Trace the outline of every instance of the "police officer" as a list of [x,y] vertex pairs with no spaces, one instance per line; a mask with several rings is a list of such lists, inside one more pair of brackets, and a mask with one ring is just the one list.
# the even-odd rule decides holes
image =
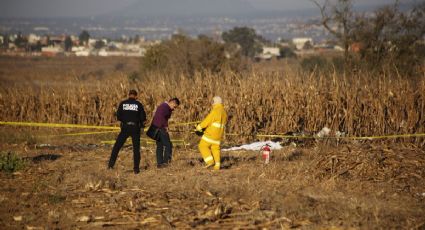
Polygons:
[[144,126],[146,119],[146,115],[143,106],[137,99],[137,90],[130,90],[128,99],[121,102],[119,105],[117,113],[117,118],[121,123],[121,131],[119,134],[113,147],[108,166],[109,170],[113,168],[119,152],[128,137],[131,136],[133,145],[134,174],[138,174],[140,171],[139,167],[140,161],[140,140],[141,130]]

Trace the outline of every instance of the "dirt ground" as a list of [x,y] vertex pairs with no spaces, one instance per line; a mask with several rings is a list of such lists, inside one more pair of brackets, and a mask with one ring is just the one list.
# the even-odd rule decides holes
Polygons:
[[70,86],[72,82],[85,83],[95,80],[107,80],[112,78],[119,74],[126,75],[135,72],[139,70],[139,58],[117,57],[106,58],[98,57],[91,57],[87,58],[75,57],[56,57],[52,58],[46,57],[10,57],[0,56],[0,81],[3,86],[13,86],[17,84],[30,84],[34,86],[59,85]]
[[[132,171],[132,149],[130,145],[122,149],[114,170],[105,170],[112,146],[100,144],[100,140],[113,140],[117,134],[105,134],[98,139],[90,137],[56,137],[51,140],[51,136],[80,131],[64,130],[51,130],[25,127],[20,128],[0,126],[0,154],[11,152],[25,159],[26,167],[14,173],[0,172],[0,230],[7,229],[184,229],[192,228],[207,229],[425,229],[425,152],[423,138],[416,142],[418,146],[409,143],[365,141],[344,143],[318,142],[286,144],[282,150],[273,151],[270,165],[264,165],[258,152],[252,151],[222,152],[223,169],[218,172],[203,168],[202,161],[196,147],[197,137],[189,140],[190,146],[175,148],[172,166],[161,169],[156,168],[154,146],[143,143],[141,173],[135,176]],[[71,79],[76,79],[76,84],[93,80],[106,80],[122,74],[126,75],[138,70],[138,59],[17,58],[0,57],[0,81],[4,87],[23,83],[38,86],[61,84]],[[273,62],[267,68],[271,69],[278,64]]]
[[425,229],[425,150],[410,144],[389,143],[371,143],[366,141],[335,144],[314,143],[303,147],[289,145],[272,153],[271,164],[264,165],[258,152],[250,151],[222,152],[223,169],[219,171],[204,169],[196,146],[175,148],[172,165],[158,170],[155,163],[154,146],[145,144],[142,150],[142,169],[139,175],[132,174],[132,148],[128,145],[121,151],[114,170],[105,170],[111,149],[111,145],[85,144],[53,145],[19,144],[1,144],[1,152],[11,151],[26,159],[27,165],[23,170],[13,173],[0,172],[0,229],[133,229],[137,228],[148,229],[194,228],[205,229],[286,229],[290,228],[315,229]]

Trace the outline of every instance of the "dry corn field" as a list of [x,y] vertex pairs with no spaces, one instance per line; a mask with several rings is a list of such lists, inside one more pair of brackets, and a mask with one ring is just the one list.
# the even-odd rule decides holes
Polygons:
[[[121,150],[115,170],[107,171],[106,165],[112,146],[100,144],[100,140],[113,140],[117,133],[71,137],[55,136],[82,130],[0,126],[0,150],[2,154],[13,153],[24,160],[24,168],[14,173],[0,172],[0,229],[186,229],[190,228],[211,229],[421,229],[425,228],[425,137],[395,138],[380,140],[280,140],[284,148],[272,152],[271,164],[264,165],[257,151],[222,151],[223,169],[217,172],[204,169],[196,144],[199,139],[189,132],[194,126],[172,126],[172,138],[185,139],[188,145],[175,147],[171,167],[157,170],[153,145],[142,142],[141,174],[132,174],[132,149],[130,144]],[[295,66],[286,66],[283,71],[263,71],[259,68],[244,74],[226,73],[219,74],[199,73],[192,77],[139,73],[134,81],[134,71],[138,71],[138,60],[131,58],[1,58],[0,59],[0,120],[101,125],[118,125],[114,113],[117,105],[131,88],[136,88],[150,120],[156,105],[176,95],[183,103],[173,114],[171,123],[198,121],[207,114],[213,95],[221,95],[230,118],[225,132],[241,136],[226,135],[225,147],[261,139],[253,134],[315,133],[327,126],[332,137],[338,130],[348,136],[366,136],[425,133],[425,75],[412,79],[392,73],[373,74],[359,71],[353,75],[309,73],[300,73]]]
[[[385,73],[374,75],[362,72],[348,76],[337,74],[322,75],[310,74],[299,74],[290,70],[284,73],[260,73],[252,72],[244,74],[225,73],[221,74],[198,74],[191,78],[184,76],[173,77],[157,74],[141,75],[139,81],[130,82],[126,74],[122,72],[113,72],[96,81],[93,76],[88,80],[82,80],[72,71],[58,74],[50,78],[59,80],[47,80],[42,83],[37,80],[2,85],[0,99],[0,114],[1,120],[103,125],[116,124],[115,112],[118,102],[125,98],[129,89],[136,88],[140,93],[139,98],[144,105],[148,115],[152,117],[155,107],[165,100],[175,96],[179,97],[182,102],[181,109],[172,116],[175,122],[199,121],[208,111],[211,99],[216,94],[224,98],[229,117],[227,132],[242,134],[264,133],[273,134],[292,132],[316,132],[326,126],[335,132],[339,131],[351,136],[365,136],[397,134],[425,133],[425,77],[407,80],[406,77]],[[90,77],[90,73],[83,76]]]

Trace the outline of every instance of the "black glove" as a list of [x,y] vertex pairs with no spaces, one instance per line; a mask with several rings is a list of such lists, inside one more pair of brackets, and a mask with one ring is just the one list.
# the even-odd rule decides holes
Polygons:
[[[195,134],[198,136],[202,136],[203,135],[206,128],[204,128],[201,130],[200,130],[196,128],[195,129]],[[198,125],[200,124],[196,125],[196,127],[201,127]]]

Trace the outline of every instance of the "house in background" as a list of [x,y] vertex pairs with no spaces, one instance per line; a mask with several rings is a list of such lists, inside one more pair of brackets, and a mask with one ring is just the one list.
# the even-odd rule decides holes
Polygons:
[[29,34],[28,37],[28,43],[31,44],[36,44],[41,41],[41,37],[35,34]]
[[307,44],[311,44],[309,45],[313,46],[313,39],[308,37],[303,37],[305,38],[293,38],[292,43],[293,41],[293,43],[296,47],[297,50],[303,50],[306,45]]
[[260,60],[271,60],[273,58],[279,58],[280,56],[280,48],[276,47],[263,47],[262,49],[262,53],[255,56],[255,59]]
[[46,47],[42,47],[41,51],[42,55],[42,56],[55,57],[53,56],[63,55],[64,53],[64,49],[60,46],[48,46]]
[[57,36],[50,36],[49,39],[49,43],[54,45],[55,46],[59,46],[63,44],[65,40],[65,36],[63,35],[59,35]]
[[76,56],[90,56],[91,54],[90,49],[87,48],[83,46],[74,46],[71,48],[71,52],[75,53]]
[[358,53],[362,50],[364,49],[364,45],[362,43],[358,42],[356,42],[352,43],[349,47],[349,51],[356,53]]

